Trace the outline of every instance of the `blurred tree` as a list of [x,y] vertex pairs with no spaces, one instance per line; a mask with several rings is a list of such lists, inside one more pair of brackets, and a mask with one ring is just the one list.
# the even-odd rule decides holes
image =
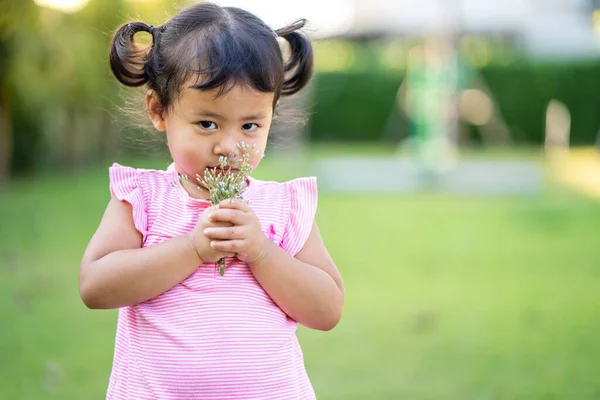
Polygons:
[[0,183],[8,177],[13,155],[15,144],[14,136],[15,124],[14,114],[20,111],[14,99],[17,83],[12,80],[13,62],[13,55],[18,52],[18,44],[20,37],[29,32],[35,31],[37,27],[35,15],[36,8],[31,1],[9,1],[1,6],[3,11],[0,15]]
[[133,19],[141,19],[156,25],[164,23],[166,10],[172,11],[181,1],[163,0],[142,3],[123,0],[90,0],[82,10],[72,14],[38,6],[31,0],[10,0],[0,15],[0,181],[6,179],[10,172],[27,173],[46,166],[73,166],[98,161],[119,148],[118,133],[122,130],[113,123],[121,101],[117,82],[110,76],[107,56],[112,34],[121,23]]
[[6,39],[2,36],[0,36],[0,184],[8,177],[8,170],[12,149],[12,129],[10,115],[10,110],[8,88],[6,83],[6,72],[8,56],[8,52],[7,48],[8,44]]
[[107,50],[110,39],[110,26],[116,26],[123,4],[122,0],[107,2],[96,0],[90,2],[84,10],[75,14],[66,14],[46,8],[40,8],[40,39],[23,45],[23,50],[15,60],[18,73],[29,70],[29,79],[20,79],[19,89],[27,94],[30,103],[35,103],[35,108],[42,121],[43,149],[36,149],[36,165],[58,165],[69,166],[78,165],[98,159],[111,141],[102,136],[111,132],[110,119],[107,110],[110,103],[117,101],[115,86],[110,81],[107,58]]

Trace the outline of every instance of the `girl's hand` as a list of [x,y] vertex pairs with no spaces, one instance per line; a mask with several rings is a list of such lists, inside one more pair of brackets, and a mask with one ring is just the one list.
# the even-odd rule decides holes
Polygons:
[[188,235],[193,242],[198,256],[201,262],[213,262],[227,256],[231,257],[235,255],[233,252],[220,251],[210,246],[210,240],[203,232],[206,228],[213,227],[221,227],[224,229],[232,224],[228,223],[212,223],[209,219],[212,214],[218,209],[217,206],[213,206],[206,209],[201,215],[199,220],[193,230]]
[[264,257],[266,247],[265,243],[267,239],[256,215],[253,211],[243,200],[236,199],[234,200],[225,200],[218,205],[218,209],[210,214],[209,221],[213,223],[228,223],[232,226],[208,227],[204,229],[204,233],[208,239],[212,240],[211,245],[214,250],[224,252],[232,252],[237,253],[237,258],[244,262],[251,264]]

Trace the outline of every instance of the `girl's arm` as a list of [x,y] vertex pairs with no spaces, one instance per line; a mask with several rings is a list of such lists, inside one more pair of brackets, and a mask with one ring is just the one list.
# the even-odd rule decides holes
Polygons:
[[286,251],[269,240],[265,240],[266,246],[264,256],[249,265],[256,279],[275,302],[293,319],[310,328],[322,330],[329,330],[335,327],[341,318],[344,299],[344,288],[341,276],[325,247],[316,223],[314,223],[308,239],[301,251],[294,257],[290,256]]
[[313,224],[312,230],[302,250],[294,257],[266,238],[254,213],[243,201],[227,202],[219,204],[219,209],[212,214],[209,220],[233,223],[232,227],[209,228],[204,231],[207,236],[215,240],[212,245],[216,249],[222,251],[235,252],[241,260],[247,262],[256,279],[277,305],[293,319],[310,328],[322,330],[329,330],[336,326],[341,317],[344,300],[344,289],[341,277],[323,242],[316,224]]
[[[112,309],[137,304],[160,295],[188,277],[202,262],[196,247],[194,233],[196,229],[190,234],[173,238],[154,246],[142,248],[142,234],[135,228],[131,204],[113,198],[109,203],[99,227],[89,243],[81,262],[79,274],[79,289],[81,297],[86,306],[95,309]],[[202,217],[197,226],[200,230],[208,225]],[[216,253],[211,256],[217,256],[224,253]],[[205,258],[212,258],[209,253]]]

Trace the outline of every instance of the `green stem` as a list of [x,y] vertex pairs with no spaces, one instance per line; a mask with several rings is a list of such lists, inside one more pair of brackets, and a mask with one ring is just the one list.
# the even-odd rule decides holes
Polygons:
[[220,258],[217,263],[220,275],[223,276],[225,272],[226,262],[225,263],[225,258]]

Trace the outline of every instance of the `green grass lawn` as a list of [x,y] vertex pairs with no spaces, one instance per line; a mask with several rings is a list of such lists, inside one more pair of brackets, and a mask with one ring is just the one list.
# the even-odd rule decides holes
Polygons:
[[[336,329],[324,333],[301,328],[299,333],[309,374],[319,399],[600,399],[600,204],[558,190],[540,196],[519,198],[476,198],[427,195],[374,197],[322,194],[317,217],[324,239],[346,282],[346,304],[343,319]],[[102,167],[15,183],[0,196],[0,399],[103,399],[110,373],[117,311],[88,311],[79,299],[77,287],[78,263],[86,245],[100,219],[109,196],[106,168]],[[260,168],[256,177],[286,179],[301,171],[304,166],[279,160]],[[145,161],[145,166],[162,164]]]

